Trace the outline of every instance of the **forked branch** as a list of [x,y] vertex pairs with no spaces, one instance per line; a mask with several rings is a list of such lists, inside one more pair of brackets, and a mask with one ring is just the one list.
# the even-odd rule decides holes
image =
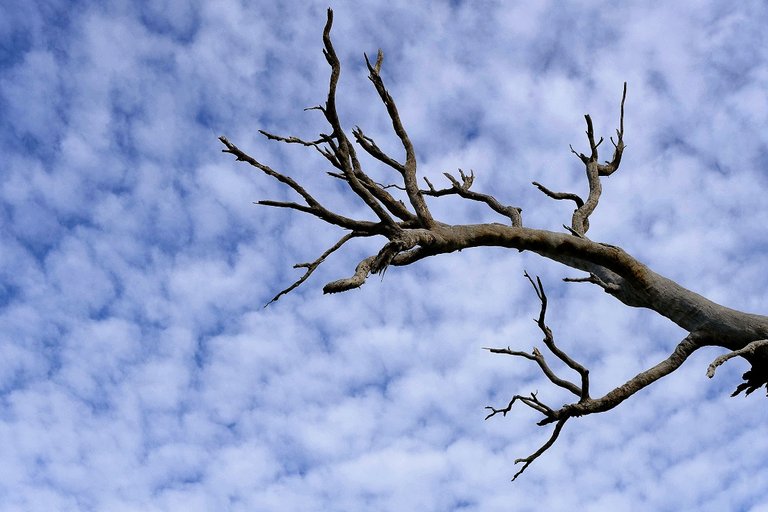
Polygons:
[[600,398],[593,399],[589,395],[589,370],[575,360],[556,345],[552,331],[545,323],[547,304],[547,298],[539,278],[533,279],[528,273],[524,274],[532,285],[541,303],[540,315],[535,321],[545,335],[544,344],[557,358],[580,375],[581,380],[579,385],[561,378],[545,363],[540,351],[535,348],[531,354],[506,348],[487,349],[494,353],[513,355],[535,361],[549,381],[559,387],[566,389],[578,397],[577,401],[555,408],[543,403],[534,392],[528,397],[516,394],[506,407],[500,409],[485,407],[492,412],[486,416],[486,420],[500,413],[505,417],[517,400],[542,414],[543,418],[538,423],[539,427],[556,422],[556,427],[548,441],[532,455],[516,462],[525,462],[524,467],[515,475],[516,479],[535,459],[546,451],[554,443],[566,421],[571,418],[608,411],[642,389],[677,369],[692,352],[704,345],[704,341],[700,336],[692,334],[679,343],[673,352],[668,358],[649,369],[642,372]]
[[459,173],[462,181],[461,183],[453,176],[449,173],[444,173],[444,176],[450,181],[452,186],[448,188],[437,190],[428,179],[424,177],[429,189],[420,191],[424,195],[435,197],[440,197],[454,194],[466,199],[485,203],[494,211],[508,218],[512,226],[518,227],[522,227],[522,209],[518,207],[502,205],[496,198],[490,195],[476,192],[469,189],[474,181],[474,171],[470,171],[470,175],[466,175],[460,168]]
[[576,194],[570,193],[554,192],[537,182],[532,183],[549,197],[558,200],[568,199],[576,202],[576,208],[573,214],[570,231],[577,236],[584,236],[589,228],[589,217],[595,210],[602,192],[600,176],[609,176],[618,170],[625,146],[623,139],[624,133],[624,108],[628,84],[624,81],[620,112],[619,128],[616,130],[617,140],[610,139],[614,146],[614,151],[612,159],[603,163],[599,163],[599,153],[598,149],[603,140],[602,136],[596,143],[594,132],[593,123],[590,115],[584,115],[587,127],[586,133],[590,149],[590,154],[586,155],[577,151],[570,147],[572,153],[576,155],[585,166],[586,175],[589,188],[588,197],[586,201]]
[[[552,331],[545,322],[548,301],[541,280],[537,277],[535,281],[526,271],[523,275],[528,279],[540,301],[541,306],[538,318],[534,319],[544,336],[544,343],[548,350],[562,362],[580,375],[580,384],[578,385],[557,375],[546,362],[542,353],[535,346],[531,353],[511,350],[510,348],[492,348],[486,349],[493,353],[510,355],[524,358],[535,361],[549,381],[557,386],[567,390],[578,397],[577,403],[583,403],[589,400],[589,370],[568,355],[556,345]],[[500,413],[505,417],[517,400],[542,414],[544,418],[540,425],[548,423],[552,420],[556,421],[556,425],[549,439],[536,451],[528,457],[517,459],[514,464],[524,463],[522,467],[513,477],[513,482],[537,458],[553,445],[557,439],[565,423],[572,416],[563,414],[542,402],[538,398],[537,393],[531,393],[530,396],[515,395],[506,407],[499,409],[487,407],[491,412],[486,416],[486,420]]]

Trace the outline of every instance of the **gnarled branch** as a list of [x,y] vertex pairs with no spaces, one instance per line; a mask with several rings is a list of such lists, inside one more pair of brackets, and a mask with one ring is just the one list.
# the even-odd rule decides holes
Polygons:
[[[556,345],[552,332],[545,322],[547,299],[541,281],[526,274],[541,303],[537,324],[544,335],[543,343],[555,358],[578,374],[578,383],[560,377],[537,347],[530,353],[504,348],[488,350],[534,361],[551,384],[577,396],[577,400],[558,408],[546,404],[535,395],[515,395],[506,407],[491,410],[486,419],[509,412],[516,401],[543,415],[538,425],[556,424],[549,440],[530,456],[516,461],[524,465],[515,478],[554,443],[568,418],[609,411],[642,389],[677,369],[693,352],[704,346],[722,346],[730,352],[712,362],[707,372],[711,377],[718,366],[735,357],[742,357],[752,365],[734,394],[753,391],[768,384],[768,317],[734,310],[717,304],[656,273],[616,245],[595,242],[586,237],[590,215],[594,212],[602,193],[601,179],[619,170],[624,149],[624,111],[627,89],[624,83],[619,122],[611,160],[599,163],[599,151],[603,138],[596,140],[591,116],[585,115],[589,154],[572,151],[585,166],[589,192],[586,200],[572,193],[554,192],[534,181],[534,185],[551,199],[575,201],[575,208],[567,234],[523,226],[519,207],[506,206],[491,195],[470,190],[475,176],[459,170],[460,180],[446,172],[451,187],[437,190],[427,179],[428,190],[418,188],[416,150],[406,131],[397,108],[381,77],[383,54],[380,50],[374,64],[365,56],[370,79],[384,105],[395,135],[406,153],[403,162],[387,154],[358,127],[351,131],[355,142],[370,156],[394,170],[400,183],[380,185],[365,170],[341,124],[336,110],[336,95],[341,66],[330,38],[333,16],[330,8],[323,32],[323,53],[331,69],[326,103],[310,109],[321,111],[330,127],[329,133],[310,138],[280,136],[261,131],[269,140],[315,148],[335,170],[327,174],[345,181],[351,193],[365,204],[376,220],[354,219],[328,209],[294,179],[254,159],[224,137],[219,137],[227,152],[295,191],[305,202],[262,200],[257,204],[296,210],[348,231],[315,261],[297,266],[308,270],[301,278],[275,296],[273,301],[304,283],[328,255],[340,249],[350,238],[380,236],[386,240],[378,252],[359,261],[352,276],[325,284],[324,293],[336,293],[360,287],[371,273],[383,273],[391,266],[407,266],[422,259],[461,250],[489,246],[528,251],[586,273],[589,277],[565,279],[569,282],[591,282],[627,306],[646,308],[668,318],[688,333],[667,358],[599,398],[589,397],[590,371]],[[426,199],[450,195],[483,203],[511,221],[508,225],[493,223],[451,225],[433,218]],[[397,198],[401,191],[407,201]]]

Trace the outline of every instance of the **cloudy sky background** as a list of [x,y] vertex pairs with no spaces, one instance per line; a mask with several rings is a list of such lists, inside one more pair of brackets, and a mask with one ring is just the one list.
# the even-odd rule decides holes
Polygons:
[[[318,112],[301,111],[324,100],[328,74],[320,40],[328,2],[203,1],[103,2],[7,0],[0,6],[0,481],[0,510],[290,511],[413,510],[425,511],[580,510],[768,511],[768,415],[764,396],[729,398],[747,364],[732,360],[709,381],[704,370],[718,350],[698,352],[678,371],[610,413],[569,421],[557,444],[513,484],[514,460],[535,450],[550,434],[527,409],[483,422],[485,405],[503,406],[513,394],[537,391],[555,406],[569,398],[551,387],[529,362],[487,354],[481,346],[508,346],[528,351],[541,340],[533,321],[539,305],[522,272],[541,275],[550,296],[549,321],[561,346],[590,367],[595,396],[665,357],[683,335],[679,328],[647,312],[627,309],[592,286],[559,282],[578,273],[529,255],[491,249],[467,251],[396,269],[350,293],[323,297],[322,284],[351,274],[357,261],[378,249],[381,241],[361,241],[332,256],[304,286],[263,310],[264,303],[301,274],[290,266],[314,259],[342,234],[308,217],[252,205],[253,200],[292,198],[279,184],[219,152],[221,133],[268,165],[294,176],[330,205],[356,216],[369,214],[324,173],[329,165],[313,151],[268,142],[256,129],[309,138],[326,129]],[[359,125],[397,158],[402,154],[365,72],[362,54],[385,50],[383,75],[418,151],[420,173],[441,187],[445,170],[475,169],[475,188],[523,208],[525,225],[562,231],[572,207],[549,200],[529,185],[534,179],[556,190],[586,191],[583,167],[567,146],[586,151],[583,114],[591,113],[600,136],[615,133],[622,82],[629,84],[622,170],[604,181],[604,197],[591,222],[590,238],[618,245],[670,278],[730,307],[767,313],[768,190],[768,9],[762,1],[690,2],[335,2],[334,41],[343,66],[339,92],[339,112],[347,129]],[[430,203],[436,216],[447,222],[501,221],[479,205],[441,198]],[[392,173],[366,161],[376,180],[392,181]]]

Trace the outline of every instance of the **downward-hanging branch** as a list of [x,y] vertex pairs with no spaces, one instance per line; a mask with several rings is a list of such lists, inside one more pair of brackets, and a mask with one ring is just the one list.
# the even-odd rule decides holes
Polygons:
[[[370,79],[381,100],[405,154],[404,162],[386,153],[357,126],[352,131],[353,138],[365,153],[395,171],[401,183],[383,185],[374,181],[364,169],[338,118],[336,96],[341,67],[330,37],[334,14],[329,10],[323,34],[323,53],[331,69],[327,99],[324,104],[308,109],[321,111],[330,127],[330,133],[311,139],[260,132],[269,140],[309,147],[320,153],[335,170],[327,174],[346,183],[351,193],[367,206],[375,220],[349,218],[327,208],[294,179],[254,159],[224,137],[220,137],[226,152],[290,188],[304,202],[261,200],[256,204],[296,210],[348,231],[338,241],[314,261],[295,266],[306,269],[304,275],[273,298],[272,303],[305,282],[325,259],[354,238],[380,236],[387,240],[378,252],[360,260],[351,276],[325,284],[324,293],[338,293],[362,286],[370,274],[383,273],[390,266],[407,266],[422,259],[474,247],[493,246],[531,252],[586,273],[585,277],[565,278],[570,282],[592,283],[627,306],[646,308],[668,318],[689,333],[664,360],[598,398],[590,397],[590,371],[558,347],[546,322],[547,298],[541,281],[527,276],[542,306],[536,323],[544,335],[543,342],[549,354],[579,375],[576,381],[558,376],[538,347],[529,353],[507,347],[488,349],[492,352],[534,361],[552,385],[569,391],[577,400],[559,407],[546,404],[536,394],[514,395],[505,408],[491,408],[486,419],[509,412],[517,401],[543,415],[538,425],[556,424],[550,437],[536,452],[515,462],[523,464],[515,478],[554,443],[569,418],[608,411],[652,383],[676,370],[695,351],[706,346],[721,346],[729,352],[715,359],[706,371],[711,378],[717,367],[738,356],[751,364],[734,393],[750,393],[768,384],[768,317],[736,311],[713,302],[656,273],[617,246],[592,241],[586,237],[590,216],[594,213],[602,193],[601,180],[619,170],[624,149],[624,118],[627,87],[625,82],[621,98],[619,122],[611,160],[599,163],[599,149],[604,139],[596,140],[592,119],[585,114],[589,155],[571,150],[584,165],[589,191],[586,200],[570,192],[555,192],[536,182],[532,183],[552,200],[572,200],[576,205],[567,234],[525,227],[519,207],[507,205],[488,193],[471,190],[476,175],[459,170],[459,179],[445,172],[450,187],[438,189],[425,179],[428,189],[419,189],[416,152],[400,117],[395,101],[387,90],[382,77],[383,54],[380,50],[374,63],[364,56]],[[425,198],[437,199],[452,195],[484,205],[504,219],[505,223],[449,225],[434,218]],[[403,192],[405,201],[396,196]]]

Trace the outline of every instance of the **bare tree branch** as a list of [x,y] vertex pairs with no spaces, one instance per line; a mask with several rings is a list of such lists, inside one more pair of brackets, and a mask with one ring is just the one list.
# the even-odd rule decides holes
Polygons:
[[485,203],[494,211],[510,219],[512,226],[518,227],[522,226],[521,208],[510,206],[504,206],[495,198],[489,195],[475,192],[470,190],[474,180],[474,172],[470,171],[470,175],[466,175],[460,168],[459,173],[463,183],[459,183],[455,177],[446,172],[444,175],[452,184],[451,188],[436,190],[430,181],[425,176],[424,179],[430,190],[422,190],[421,194],[436,197],[454,194],[466,199],[477,201]]
[[623,87],[623,91],[620,110],[620,127],[616,131],[617,137],[616,141],[611,140],[614,146],[614,153],[611,161],[598,166],[599,174],[601,176],[609,176],[619,168],[623,152],[626,147],[623,141],[624,127],[624,107],[626,98],[627,84],[625,81]]
[[[505,349],[489,349],[495,353],[507,354],[522,357],[536,361],[545,375],[552,383],[568,390],[579,397],[577,402],[565,405],[558,409],[553,409],[541,402],[534,393],[529,397],[515,395],[506,408],[498,409],[487,407],[491,411],[486,420],[501,412],[504,417],[509,412],[515,401],[520,401],[541,413],[545,417],[537,423],[542,426],[552,423],[558,423],[557,433],[568,418],[608,411],[640,390],[672,372],[680,366],[692,352],[704,345],[701,338],[692,334],[680,342],[672,354],[668,358],[651,368],[640,373],[622,385],[617,387],[602,397],[593,400],[589,395],[589,371],[555,345],[551,329],[544,322],[547,306],[547,298],[539,278],[535,280],[525,272],[525,277],[529,280],[541,302],[540,316],[535,321],[545,335],[544,342],[548,349],[569,367],[577,371],[581,377],[581,386],[577,385],[559,378],[544,362],[540,354],[536,350],[531,354]],[[526,463],[523,470],[549,447],[558,436],[554,433],[549,442],[528,458],[518,460]]]
[[225,137],[221,135],[220,140],[226,147],[222,152],[233,154],[238,161],[244,161],[257,168],[266,174],[287,185],[304,198],[310,208],[308,208],[292,203],[284,203],[273,201],[260,201],[259,204],[293,208],[314,215],[331,224],[354,230],[366,231],[374,229],[376,224],[372,222],[355,220],[335,213],[321,205],[313,196],[291,178],[275,171],[268,166],[262,164],[242,151]]
[[577,194],[556,192],[552,191],[539,183],[535,181],[531,183],[549,197],[558,200],[571,200],[575,202],[578,209],[584,205],[584,201]]
[[299,286],[308,279],[311,275],[325,260],[329,255],[339,249],[348,241],[357,236],[361,236],[357,233],[353,232],[345,235],[331,247],[327,250],[318,258],[312,262],[308,263],[302,263],[294,265],[294,268],[305,268],[307,269],[303,276],[288,287],[282,290],[267,303],[264,307],[266,307],[272,303],[277,301],[280,297],[290,292]]
[[702,340],[694,334],[690,334],[678,344],[670,356],[653,367],[638,374],[623,384],[615,388],[602,397],[594,399],[588,398],[577,403],[566,405],[554,412],[548,417],[539,422],[539,425],[545,425],[566,417],[581,416],[603,412],[610,410],[637,392],[676,370],[694,351],[703,346]]
[[513,476],[512,481],[516,480],[528,467],[529,465],[553,445],[557,439],[567,419],[566,417],[562,419],[558,420],[550,437],[537,451],[527,457],[516,459],[514,464],[523,463],[522,468]]
[[587,126],[586,133],[591,151],[589,156],[574,150],[572,146],[570,148],[572,153],[579,157],[585,167],[589,190],[588,198],[585,202],[578,195],[567,193],[555,193],[535,182],[534,183],[542,192],[555,199],[570,199],[575,201],[577,205],[572,217],[571,229],[577,234],[584,236],[589,228],[589,217],[595,210],[602,192],[602,187],[599,176],[608,176],[618,170],[625,145],[623,141],[624,127],[624,108],[627,86],[625,81],[623,89],[620,112],[620,127],[617,131],[617,142],[613,142],[615,150],[612,160],[603,164],[599,163],[598,148],[603,141],[602,137],[595,143],[593,123],[590,115],[584,115]]
[[270,140],[274,140],[291,144],[299,144],[308,147],[317,147],[320,143],[325,142],[327,137],[322,137],[315,141],[306,141],[297,137],[293,136],[286,137],[275,135],[260,129],[259,132]]
[[[506,407],[500,409],[496,409],[492,407],[485,407],[492,411],[484,418],[486,420],[500,413],[504,416],[509,412],[516,401],[520,401],[529,407],[543,414],[548,417],[555,413],[552,409],[539,400],[536,393],[531,393],[528,397],[520,395],[515,395]],[[514,464],[524,463],[521,469],[513,476],[512,481],[516,480],[530,465],[534,461],[551,447],[557,439],[564,425],[570,417],[563,417],[558,419],[552,433],[547,441],[538,449],[533,453],[527,457],[515,459]]]
[[375,259],[375,256],[371,256],[362,260],[357,266],[354,273],[351,277],[334,281],[325,285],[322,292],[326,294],[344,292],[361,286],[365,281],[371,269],[371,265]]
[[[761,349],[768,347],[768,339],[759,339],[751,342],[741,348],[717,357],[709,366],[707,370],[707,377],[711,379],[715,375],[716,369],[724,363],[733,358],[739,356],[745,357],[749,360],[750,356],[754,356]],[[754,371],[757,366],[756,362],[752,362],[753,368],[743,375],[745,382],[740,384],[732,394],[731,396],[735,396],[744,391],[747,396],[757,389],[764,386],[768,389],[768,379],[764,372]]]
[[717,368],[727,361],[735,357],[750,354],[754,354],[757,349],[768,345],[768,338],[751,342],[742,348],[717,357],[709,366],[707,370],[707,377],[710,378],[714,377]]
[[504,417],[509,412],[510,412],[513,405],[516,401],[519,401],[531,408],[545,415],[553,414],[553,409],[540,401],[537,396],[537,392],[532,392],[529,396],[515,395],[506,407],[500,409],[496,409],[490,406],[484,407],[492,411],[484,419],[487,420],[500,412]]
[[585,282],[589,283],[594,284],[604,289],[607,293],[612,294],[617,293],[621,291],[621,286],[614,283],[608,283],[599,278],[596,274],[590,273],[588,277],[580,278],[564,278],[563,281],[566,282]]
[[392,168],[396,170],[402,175],[404,175],[406,171],[405,166],[401,164],[383,152],[370,137],[365,136],[360,128],[356,127],[353,131],[356,140],[361,146],[367,152],[372,156]]
[[[552,191],[537,182],[532,183],[551,199],[573,201],[576,206],[566,233],[523,227],[520,208],[504,205],[491,195],[471,191],[475,173],[444,174],[452,186],[438,190],[425,178],[428,190],[418,188],[416,153],[394,101],[380,77],[384,54],[380,50],[374,64],[365,56],[369,77],[386,109],[394,131],[405,152],[404,163],[386,153],[358,127],[351,131],[355,141],[367,154],[397,172],[398,183],[383,185],[373,180],[363,168],[353,145],[340,124],[336,106],[336,95],[341,66],[330,39],[333,15],[330,8],[323,32],[323,53],[331,69],[326,103],[309,109],[321,111],[330,126],[330,135],[321,133],[317,139],[278,136],[262,131],[267,139],[314,148],[337,170],[326,173],[345,182],[352,194],[362,200],[377,221],[353,219],[326,208],[295,180],[252,158],[224,137],[219,137],[227,152],[295,191],[306,204],[289,201],[261,200],[258,204],[298,211],[349,231],[313,262],[296,265],[307,270],[301,278],[272,298],[273,302],[302,284],[326,258],[354,237],[383,236],[386,240],[377,253],[360,260],[352,276],[325,284],[324,293],[337,293],[360,287],[371,273],[383,274],[391,266],[406,266],[426,258],[479,247],[499,247],[519,251],[527,251],[586,273],[588,277],[564,279],[568,282],[587,282],[596,285],[627,306],[645,308],[671,320],[688,333],[666,359],[640,373],[599,398],[590,398],[590,371],[558,346],[546,321],[548,300],[540,279],[525,273],[541,304],[536,323],[544,336],[543,342],[551,354],[579,375],[578,383],[560,377],[537,347],[530,353],[501,347],[489,351],[535,361],[549,383],[579,397],[573,402],[554,409],[538,398],[537,394],[515,395],[505,408],[490,408],[486,419],[509,412],[516,401],[543,415],[538,425],[556,424],[551,436],[536,452],[515,462],[523,464],[515,479],[556,441],[565,422],[571,418],[607,411],[678,368],[694,352],[703,346],[721,346],[729,351],[711,363],[706,373],[711,378],[718,367],[734,357],[742,357],[752,365],[733,394],[748,394],[761,387],[768,387],[768,317],[726,308],[656,273],[618,246],[593,241],[586,237],[590,219],[602,194],[601,179],[619,170],[624,149],[624,115],[627,86],[624,82],[619,123],[611,161],[598,162],[602,137],[596,140],[592,118],[585,114],[588,155],[571,150],[584,165],[589,189],[586,200],[573,193]],[[511,223],[450,224],[434,219],[424,198],[449,195],[484,203]],[[404,190],[408,205],[391,194],[388,189]]]
[[[374,182],[370,177],[363,173],[356,173],[360,181],[371,193],[378,200],[385,206],[389,212],[408,224],[400,227],[407,227],[418,224],[415,215],[409,211],[402,201],[396,199],[385,190],[388,188],[399,188],[399,185],[384,185]],[[346,175],[332,172],[327,172],[331,176],[344,181],[348,181]]]
[[503,354],[521,357],[535,361],[539,366],[544,374],[552,383],[569,391],[579,397],[581,396],[582,392],[581,388],[575,384],[559,377],[553,372],[546,362],[545,358],[537,348],[534,348],[530,354],[522,351],[514,351],[508,348],[485,348],[492,353]]
[[547,298],[542,283],[538,275],[535,283],[527,272],[523,273],[533,287],[541,303],[541,307],[539,317],[535,321],[545,336],[543,341],[549,350],[565,364],[577,372],[578,372],[581,378],[581,385],[578,393],[581,403],[589,398],[589,371],[583,366],[577,362],[556,346],[553,334],[550,328],[546,325],[545,320],[547,305]]
[[331,74],[328,94],[325,107],[322,111],[333,130],[332,137],[336,138],[339,146],[332,146],[339,162],[352,190],[358,195],[387,227],[396,230],[395,222],[381,206],[367,188],[360,183],[356,174],[357,167],[354,149],[344,133],[339,120],[336,107],[336,91],[341,67],[330,37],[330,33],[333,22],[333,11],[329,8],[327,12],[327,21],[323,32],[324,54],[328,63],[331,67]]
[[285,137],[272,134],[263,130],[258,130],[259,132],[270,140],[292,144],[299,144],[308,147],[312,147],[315,149],[329,161],[335,167],[339,169],[343,168],[333,151],[330,150],[321,146],[321,143],[332,143],[332,139],[327,134],[320,134],[320,138],[314,141],[307,141],[294,136]]
[[383,52],[378,50],[376,65],[372,66],[366,54],[365,59],[369,72],[369,78],[374,85],[382,101],[385,105],[395,132],[399,138],[406,152],[406,158],[402,172],[404,183],[408,197],[422,226],[428,228],[434,225],[434,220],[418,187],[416,172],[417,163],[414,148],[403,126],[394,100],[386,89],[379,74],[383,60]]

